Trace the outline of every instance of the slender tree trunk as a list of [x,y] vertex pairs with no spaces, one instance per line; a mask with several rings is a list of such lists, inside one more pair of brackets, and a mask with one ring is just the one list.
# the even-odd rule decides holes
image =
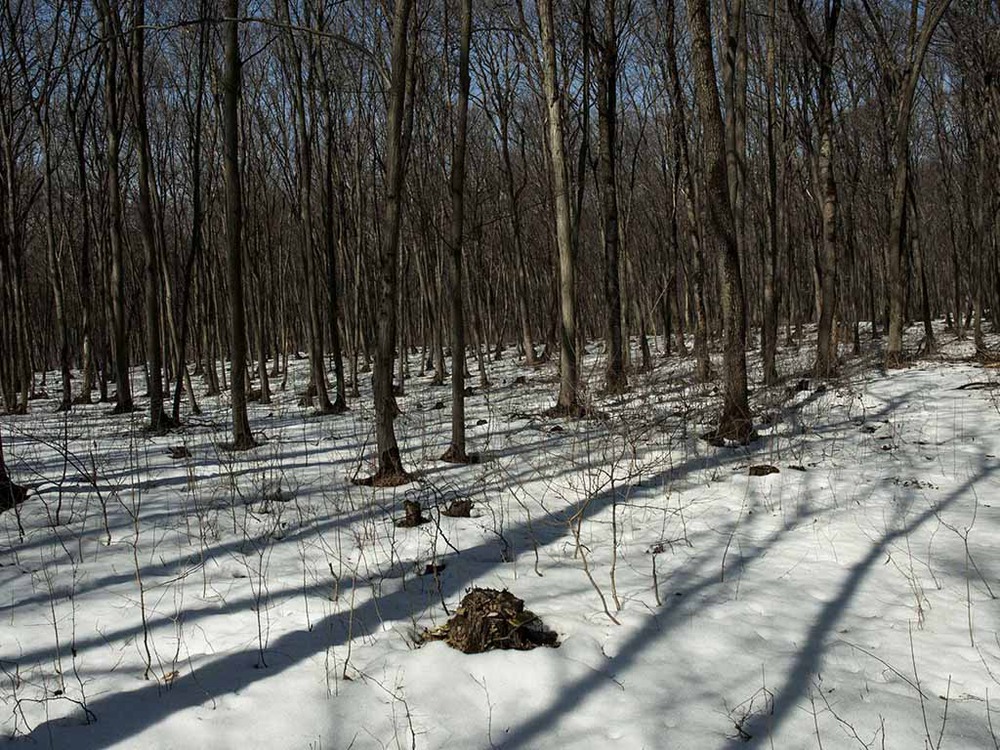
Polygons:
[[459,83],[457,116],[450,182],[451,204],[452,213],[449,240],[451,262],[450,267],[450,290],[452,305],[452,409],[451,443],[442,460],[460,463],[469,462],[471,457],[466,451],[464,392],[465,388],[466,356],[465,327],[463,304],[463,271],[462,262],[465,202],[464,198],[468,111],[470,84],[469,64],[472,22],[472,0],[463,0],[462,5],[459,69]]
[[[903,269],[904,247],[904,224],[906,217],[906,195],[909,176],[909,135],[916,90],[919,83],[924,59],[932,37],[944,14],[951,4],[951,0],[939,0],[925,9],[919,35],[915,33],[918,9],[916,2],[912,5],[911,36],[906,53],[905,75],[897,71],[891,74],[896,91],[892,153],[893,161],[893,177],[890,195],[890,228],[887,245],[889,300],[889,318],[886,367],[899,367],[904,361],[903,340],[907,279]],[[878,24],[868,0],[863,0],[866,12]],[[884,49],[883,54],[888,56],[891,52]]]
[[47,112],[39,117],[39,125],[42,132],[43,152],[43,188],[45,195],[45,229],[46,251],[49,268],[50,283],[52,288],[59,350],[59,361],[61,377],[61,395],[58,411],[69,411],[72,406],[72,399],[70,365],[70,353],[66,315],[64,272],[60,261],[55,239],[54,192],[52,181],[54,169],[51,157],[51,138]]
[[109,236],[111,255],[111,278],[112,326],[115,367],[116,401],[114,413],[119,414],[133,411],[134,407],[131,389],[129,343],[126,321],[123,216],[121,196],[120,162],[121,126],[120,98],[118,86],[120,74],[118,59],[120,48],[120,25],[116,4],[113,9],[108,0],[99,0],[105,69],[104,83],[106,132],[107,188]]
[[623,351],[621,291],[619,261],[619,221],[617,183],[617,114],[618,48],[616,0],[604,0],[604,30],[601,53],[602,70],[599,79],[598,104],[602,211],[604,226],[604,284],[607,342],[606,390],[610,393],[619,393],[628,388]]
[[[528,303],[529,286],[525,251],[522,234],[522,221],[519,197],[519,191],[515,186],[514,171],[510,149],[510,111],[502,93],[496,93],[498,115],[500,122],[500,144],[503,163],[504,183],[509,204],[511,229],[514,249],[516,274],[515,279],[515,289],[518,313],[521,329],[521,339],[525,357],[525,364],[531,367],[537,365],[537,360],[531,326],[531,321]],[[498,80],[494,84],[499,88],[500,84]]]
[[819,175],[822,191],[822,248],[820,258],[820,312],[817,339],[817,352],[814,370],[817,377],[828,377],[834,373],[836,366],[833,338],[838,240],[837,235],[838,198],[833,165],[833,127],[832,104],[829,100],[830,93],[821,92],[820,121]]
[[765,86],[767,99],[766,108],[767,194],[767,240],[764,252],[763,275],[763,311],[761,336],[764,385],[774,385],[777,381],[776,357],[778,334],[778,301],[776,273],[779,254],[778,193],[778,159],[775,132],[777,121],[776,53],[777,41],[777,0],[770,0],[771,21],[768,25],[766,59]]
[[708,342],[708,316],[705,298],[705,265],[703,241],[698,218],[700,213],[699,196],[690,158],[685,100],[677,57],[676,32],[676,10],[674,0],[667,0],[665,5],[666,35],[665,75],[671,90],[674,160],[683,177],[687,222],[694,263],[689,275],[692,288],[695,316],[694,348],[696,360],[696,377],[702,383],[711,379],[712,374]]
[[[192,216],[190,244],[184,265],[182,278],[180,331],[176,355],[176,378],[173,396],[172,417],[175,423],[179,423],[182,391],[185,379],[190,380],[186,359],[189,330],[189,309],[191,305],[191,291],[195,265],[202,250],[203,241],[202,234],[204,214],[202,204],[202,124],[204,88],[209,42],[209,26],[203,23],[199,29],[198,61],[196,74],[194,115],[190,124],[189,145],[192,166],[191,171],[192,185],[191,204]],[[188,383],[193,413],[199,412],[193,391]],[[207,15],[206,0],[201,0],[199,6],[203,16]]]
[[[332,413],[342,413],[347,410],[342,346],[339,326],[340,294],[338,285],[337,262],[338,245],[342,247],[346,244],[347,228],[347,215],[345,199],[345,186],[342,178],[338,181],[336,195],[334,191],[334,162],[335,158],[334,115],[330,94],[331,85],[325,67],[322,67],[326,121],[326,149],[325,180],[326,198],[324,206],[324,225],[326,252],[326,264],[328,288],[328,313],[335,377],[335,397],[331,407]],[[335,223],[334,201],[339,207],[338,219]]]
[[[81,122],[78,102],[73,93],[68,93],[68,108],[76,159],[76,173],[81,203],[80,251],[79,286],[84,292],[81,296],[81,315],[80,328],[82,337],[81,356],[82,384],[75,403],[88,404],[92,402],[91,393],[94,387],[94,356],[93,347],[95,323],[95,301],[98,296],[89,292],[94,288],[92,228],[93,215],[90,203],[91,195],[88,179],[88,168],[86,158],[86,142],[92,102],[88,102]],[[83,88],[88,84],[82,79],[79,84]],[[79,95],[87,95],[81,90]]]
[[223,108],[224,150],[223,154],[226,208],[226,235],[228,258],[228,274],[231,314],[230,344],[231,348],[231,394],[233,429],[232,450],[245,450],[256,446],[250,430],[247,409],[246,377],[247,343],[243,283],[242,236],[242,213],[243,205],[239,157],[239,133],[238,114],[241,84],[241,65],[238,30],[239,0],[225,0],[225,54],[223,87],[224,99]]
[[921,236],[921,219],[915,189],[911,181],[908,191],[908,205],[909,217],[906,225],[916,273],[920,281],[921,299],[921,310],[924,332],[923,355],[929,357],[935,356],[937,349],[933,328],[925,260]]
[[148,132],[145,77],[145,0],[134,0],[132,66],[132,90],[135,134],[138,153],[138,210],[140,235],[144,256],[144,285],[146,354],[149,386],[149,429],[158,434],[174,425],[164,410],[163,363],[160,311],[160,267],[153,210],[152,189],[152,158]]

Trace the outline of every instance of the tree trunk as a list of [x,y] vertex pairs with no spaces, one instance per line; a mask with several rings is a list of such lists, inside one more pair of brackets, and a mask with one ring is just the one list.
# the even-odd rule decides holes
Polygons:
[[466,356],[465,329],[463,302],[463,273],[462,262],[465,203],[464,199],[466,150],[470,80],[469,64],[472,21],[472,0],[463,0],[462,5],[457,116],[450,182],[451,204],[452,213],[449,239],[451,263],[450,268],[450,290],[452,306],[452,397],[451,442],[442,460],[466,464],[472,458],[466,451],[464,392],[465,388]]
[[120,73],[118,62],[120,43],[120,26],[116,5],[114,11],[107,0],[100,0],[99,4],[103,42],[105,77],[104,83],[106,130],[107,189],[109,237],[111,252],[111,276],[112,332],[115,367],[116,401],[114,410],[116,414],[131,412],[134,408],[131,388],[128,332],[126,326],[124,248],[120,169],[121,119],[118,85]]
[[607,342],[606,390],[610,393],[622,393],[627,387],[622,336],[622,311],[619,260],[619,222],[616,178],[617,166],[617,96],[618,74],[618,41],[616,23],[616,0],[604,0],[604,32],[601,54],[602,69],[599,78],[598,109],[599,124],[601,193],[604,228],[604,284]]
[[[906,194],[909,175],[909,134],[916,89],[919,83],[924,59],[932,37],[944,14],[951,4],[951,0],[937,0],[936,4],[923,10],[923,20],[918,36],[914,36],[919,9],[913,4],[911,24],[911,37],[906,53],[905,75],[896,70],[890,73],[897,93],[896,97],[892,152],[893,162],[893,178],[890,194],[890,228],[886,250],[889,292],[889,328],[886,355],[886,367],[898,367],[904,362],[903,335],[907,278],[903,271],[904,243],[903,231],[906,214]],[[864,8],[874,23],[878,23],[867,0],[864,0]]]
[[223,124],[224,134],[224,151],[223,155],[226,205],[226,235],[228,258],[228,274],[231,314],[230,344],[231,348],[231,394],[233,429],[232,450],[245,450],[255,446],[248,421],[246,383],[247,343],[243,283],[242,240],[242,216],[243,204],[239,158],[239,133],[238,114],[241,83],[241,65],[238,30],[239,0],[226,0]]
[[160,268],[152,201],[152,158],[148,132],[145,78],[145,0],[134,0],[132,67],[132,90],[135,134],[138,153],[138,210],[140,235],[144,256],[144,290],[146,353],[149,385],[149,427],[152,432],[160,433],[174,425],[164,411],[163,364],[160,312]]
[[778,159],[775,132],[777,121],[776,55],[777,39],[777,0],[770,0],[770,12],[772,19],[767,32],[765,87],[767,99],[766,108],[767,194],[767,238],[763,266],[763,310],[761,335],[763,379],[765,385],[774,385],[778,379],[776,363],[778,332],[778,300],[776,276],[779,253],[778,192]]
[[396,406],[393,394],[393,368],[397,321],[396,309],[404,168],[403,125],[405,114],[408,59],[408,31],[412,0],[396,0],[392,28],[392,51],[385,153],[386,176],[385,183],[386,194],[381,241],[379,249],[379,272],[375,367],[373,379],[376,420],[376,444],[378,455],[377,473],[368,481],[377,485],[396,485],[410,481],[403,467],[393,425],[396,414]]
[[562,97],[558,79],[553,6],[552,0],[539,0],[538,9],[542,32],[543,60],[542,72],[544,93],[547,111],[547,138],[550,155],[559,265],[559,305],[561,326],[560,369],[560,389],[554,414],[578,417],[584,413],[579,400],[579,382],[577,350],[575,249],[572,242],[568,179],[563,121]]
[[705,269],[704,250],[698,217],[700,213],[699,198],[688,147],[687,118],[685,114],[686,105],[677,57],[677,48],[675,31],[676,11],[674,0],[668,0],[665,7],[666,23],[666,46],[665,75],[671,89],[673,144],[676,167],[681,173],[684,188],[688,230],[694,263],[688,276],[691,283],[695,315],[694,349],[696,360],[696,377],[702,383],[711,379],[712,374],[708,342],[708,318],[705,297]]
[[754,435],[748,400],[747,372],[745,351],[746,337],[745,301],[728,180],[725,134],[720,106],[713,55],[709,0],[690,0],[688,4],[689,21],[692,33],[692,53],[695,77],[696,97],[702,128],[702,143],[706,168],[705,199],[706,203],[705,240],[722,261],[722,304],[724,335],[724,402],[719,424],[712,437],[716,440],[744,444],[753,439]]

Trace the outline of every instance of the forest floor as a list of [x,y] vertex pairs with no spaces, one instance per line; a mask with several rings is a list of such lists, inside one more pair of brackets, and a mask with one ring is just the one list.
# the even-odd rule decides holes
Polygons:
[[[995,748],[1000,737],[1000,384],[998,371],[964,360],[970,346],[941,331],[947,357],[886,373],[870,358],[847,358],[837,381],[808,380],[809,349],[781,351],[782,384],[752,394],[761,440],[743,448],[716,448],[698,438],[709,428],[719,396],[712,385],[692,386],[690,358],[661,360],[621,398],[600,395],[602,346],[592,345],[584,367],[600,418],[572,421],[546,418],[557,389],[554,366],[526,369],[512,355],[488,364],[490,384],[467,399],[470,449],[483,454],[478,465],[456,466],[437,461],[449,443],[449,391],[413,374],[401,399],[397,431],[412,484],[393,489],[358,488],[350,479],[372,473],[373,439],[369,390],[346,415],[319,417],[296,405],[308,368],[295,361],[287,389],[269,406],[251,405],[250,422],[262,446],[246,453],[223,452],[229,426],[226,397],[201,399],[205,413],[163,438],[143,433],[144,413],[112,417],[106,404],[54,414],[55,402],[35,401],[30,415],[0,418],[11,475],[33,491],[19,511],[0,514],[0,745],[69,748],[507,748]],[[439,641],[419,645],[421,632],[442,625],[471,586],[509,589],[559,635],[559,648],[464,654]],[[404,500],[418,500],[431,522],[412,528],[396,528]],[[473,501],[472,518],[448,518],[439,511],[456,498]],[[751,477],[756,465],[774,466],[778,472]]]

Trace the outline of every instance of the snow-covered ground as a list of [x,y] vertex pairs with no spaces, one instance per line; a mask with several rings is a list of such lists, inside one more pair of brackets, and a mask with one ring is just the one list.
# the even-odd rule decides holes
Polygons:
[[[394,490],[361,489],[349,480],[372,473],[371,408],[366,392],[347,415],[319,418],[296,406],[307,368],[296,362],[289,387],[270,407],[252,405],[251,423],[263,445],[244,455],[219,450],[229,433],[225,399],[202,399],[206,414],[162,439],[142,433],[143,415],[110,417],[107,404],[77,408],[67,417],[40,400],[28,416],[0,418],[13,478],[37,488],[20,512],[0,515],[0,745],[99,748],[624,748],[994,748],[1000,735],[1000,389],[995,372],[974,363],[934,362],[884,374],[857,361],[834,383],[787,381],[753,396],[762,439],[747,448],[715,448],[698,439],[713,416],[713,387],[690,385],[691,360],[662,360],[621,400],[600,395],[600,345],[585,359],[599,418],[573,422],[543,417],[557,390],[554,369],[523,369],[512,356],[489,364],[491,385],[467,399],[470,448],[483,452],[482,464],[460,467],[436,461],[448,444],[450,390],[409,379],[396,430],[414,483]],[[561,647],[465,655],[438,641],[417,647],[421,631],[444,623],[470,586],[508,588],[560,635]],[[416,528],[395,528],[404,499],[419,499],[434,521]],[[456,497],[474,500],[473,518],[450,518],[437,512]],[[783,351],[783,373],[806,369],[809,352]],[[756,464],[774,465],[778,474],[748,476]],[[181,446],[191,455],[174,459],[169,449]]]

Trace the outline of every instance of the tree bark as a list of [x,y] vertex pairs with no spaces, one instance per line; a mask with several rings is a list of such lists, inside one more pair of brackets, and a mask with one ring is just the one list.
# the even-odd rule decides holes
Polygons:
[[397,296],[401,215],[402,211],[404,166],[403,129],[407,97],[408,31],[413,0],[396,0],[392,28],[392,50],[385,153],[385,207],[382,219],[382,233],[379,251],[379,274],[375,364],[373,378],[376,424],[377,470],[370,483],[378,485],[398,485],[410,480],[404,469],[394,431],[396,406],[393,394],[393,367],[397,333]]
[[830,377],[836,369],[835,343],[833,335],[838,247],[838,194],[834,171],[833,63],[836,52],[836,32],[841,6],[840,0],[824,3],[824,31],[821,44],[810,28],[802,0],[788,0],[790,12],[798,28],[800,38],[807,53],[819,68],[817,121],[819,146],[816,158],[822,233],[822,244],[817,267],[819,316],[814,374],[820,378]]
[[230,335],[231,357],[231,394],[233,429],[233,440],[231,446],[233,450],[246,450],[256,445],[250,430],[247,409],[246,376],[247,344],[243,282],[242,239],[242,216],[243,204],[239,158],[239,136],[238,113],[241,83],[241,65],[238,30],[239,0],[226,0],[225,43],[223,123],[224,129],[224,170],[226,209],[226,232],[231,324]]
[[692,53],[695,77],[696,98],[702,129],[702,143],[706,172],[705,197],[705,242],[720,258],[722,270],[722,303],[724,338],[724,399],[719,424],[711,437],[716,440],[744,444],[752,440],[754,435],[748,400],[746,357],[746,318],[744,293],[728,179],[725,134],[720,106],[713,55],[709,0],[690,0],[688,4],[689,21],[692,33]]
[[[936,4],[925,10],[918,35],[912,34],[907,46],[905,68],[894,67],[885,73],[892,79],[896,91],[892,150],[893,174],[890,196],[890,227],[886,249],[888,266],[889,306],[889,327],[886,354],[886,367],[898,367],[904,362],[903,333],[905,313],[905,296],[907,279],[903,272],[904,242],[903,234],[906,211],[906,195],[909,176],[909,134],[915,96],[927,50],[937,27],[951,4],[951,0],[937,0]],[[862,0],[865,10],[881,35],[880,21],[867,0]],[[915,3],[910,28],[916,28],[918,10]],[[888,61],[890,52],[886,49],[883,53]]]
[[144,295],[146,350],[149,387],[149,427],[152,432],[159,433],[173,426],[171,418],[164,412],[163,363],[160,311],[160,266],[156,235],[152,195],[152,158],[148,132],[145,75],[145,0],[134,0],[132,66],[132,92],[135,137],[138,154],[138,210],[140,235],[144,256]]
[[557,403],[553,410],[555,414],[579,417],[584,413],[579,398],[579,382],[577,350],[575,249],[573,245],[561,91],[558,79],[553,5],[552,0],[539,0],[538,6],[543,52],[542,76],[547,118],[547,143],[550,155],[559,267],[559,305],[561,329],[560,354],[560,386]]
[[776,364],[778,333],[778,318],[777,267],[780,250],[779,243],[778,203],[779,197],[777,143],[775,133],[777,122],[776,52],[777,44],[777,0],[770,0],[769,6],[771,21],[768,25],[766,48],[765,89],[767,98],[766,113],[767,193],[766,197],[767,217],[766,247],[764,251],[763,274],[763,308],[761,338],[762,350],[763,380],[765,385],[774,385],[778,378]]
[[130,377],[129,343],[126,322],[123,217],[120,170],[121,118],[118,82],[120,73],[118,59],[120,48],[120,22],[116,7],[112,8],[108,0],[99,0],[105,75],[104,86],[106,129],[107,190],[109,239],[111,251],[111,280],[112,326],[116,389],[114,414],[128,413],[134,410]]
[[617,182],[617,116],[618,48],[616,0],[604,0],[604,26],[601,53],[601,74],[599,78],[598,109],[599,124],[601,193],[604,230],[604,284],[607,343],[606,389],[610,393],[621,393],[628,387],[623,352],[621,288],[619,262],[619,220]]
[[451,207],[451,222],[449,238],[450,260],[450,289],[452,308],[452,399],[451,442],[442,460],[465,464],[472,458],[466,451],[465,418],[465,383],[466,361],[465,324],[463,305],[463,270],[462,263],[465,203],[464,199],[470,80],[469,64],[472,22],[472,0],[462,0],[457,117],[450,181]]

